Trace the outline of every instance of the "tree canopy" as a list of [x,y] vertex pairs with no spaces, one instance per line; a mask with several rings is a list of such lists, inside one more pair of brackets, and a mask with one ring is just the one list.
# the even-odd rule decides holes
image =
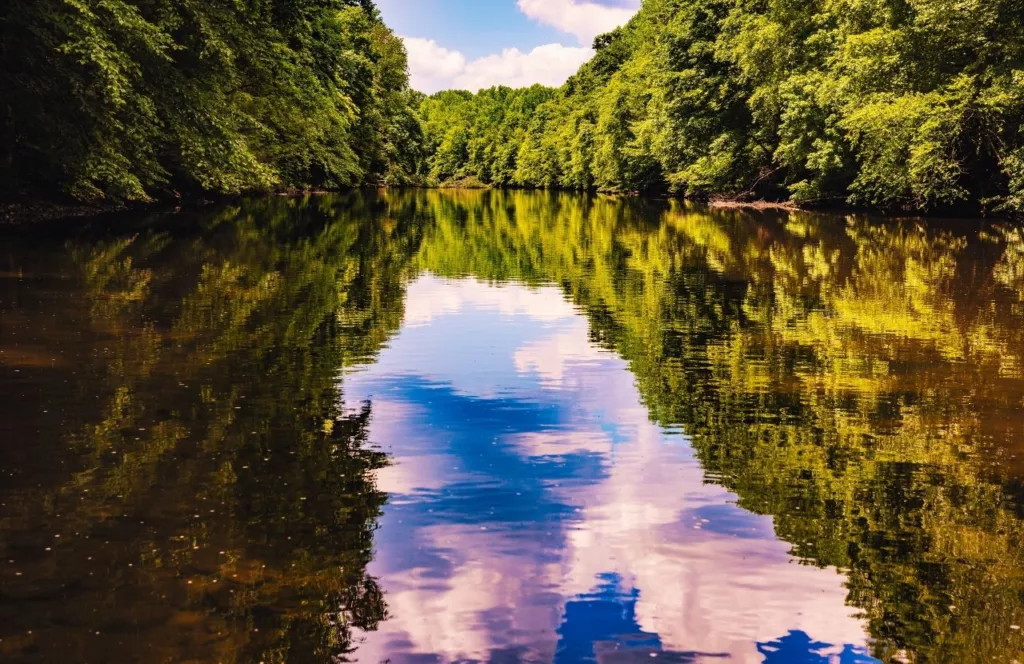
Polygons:
[[212,0],[200,3],[183,0],[8,0],[0,10],[0,89],[5,93],[0,115],[0,177],[9,193],[61,190],[78,199],[144,200],[185,190],[231,193],[254,189],[338,187],[370,182],[405,183],[416,169],[420,130],[413,108],[419,97],[408,88],[406,54],[399,38],[384,26],[371,0]]
[[[965,204],[1003,210],[1024,209],[1024,4],[1017,0],[647,0],[630,24],[595,39],[595,56],[559,90],[488,90],[475,96],[445,92],[424,102],[424,115],[446,130],[431,143],[430,169],[435,178],[470,172],[493,184],[620,192],[660,190],[693,196],[727,195],[907,208],[933,209]],[[510,100],[504,114],[491,110],[500,99]],[[467,148],[501,144],[501,151]]]
[[291,188],[339,188],[363,184],[457,183],[618,192],[663,192],[694,197],[727,196],[926,210],[966,207],[999,211],[1024,211],[1024,0],[646,0],[631,22],[594,40],[594,57],[561,87],[442,92],[428,98],[408,88],[407,56],[401,40],[385,26],[371,0],[7,0],[0,9],[0,194],[65,192],[76,199],[144,200],[189,191],[222,193]]

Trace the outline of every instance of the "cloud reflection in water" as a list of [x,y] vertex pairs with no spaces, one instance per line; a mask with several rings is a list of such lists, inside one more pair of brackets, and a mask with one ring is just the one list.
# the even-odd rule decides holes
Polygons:
[[790,545],[775,538],[771,519],[741,510],[730,492],[706,481],[684,435],[668,433],[650,422],[626,362],[589,341],[586,319],[565,302],[559,289],[487,284],[473,280],[446,281],[425,275],[410,285],[405,327],[376,364],[345,379],[348,403],[374,402],[370,439],[391,455],[395,464],[379,473],[378,487],[391,495],[377,535],[372,573],[382,580],[391,617],[375,632],[364,635],[359,661],[424,662],[498,661],[577,662],[672,661],[867,662],[865,627],[845,603],[844,578],[835,570],[803,565],[790,554]]

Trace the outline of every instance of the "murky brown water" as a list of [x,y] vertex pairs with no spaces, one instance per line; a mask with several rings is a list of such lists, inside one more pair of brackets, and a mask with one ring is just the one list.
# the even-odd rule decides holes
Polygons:
[[680,205],[533,193],[417,192],[252,200],[186,215],[1,231],[0,238],[0,660],[116,662],[629,662],[1012,662],[1024,652],[1024,232],[1007,223],[700,211]]

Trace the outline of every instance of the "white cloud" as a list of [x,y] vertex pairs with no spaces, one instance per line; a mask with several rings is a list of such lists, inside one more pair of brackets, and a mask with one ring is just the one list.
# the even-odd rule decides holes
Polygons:
[[446,49],[433,40],[413,37],[403,37],[409,57],[410,83],[413,88],[429,94],[445,89],[463,89],[474,91],[499,85],[522,87],[538,83],[551,86],[560,85],[594,54],[591,49],[553,44],[539,46],[528,52],[512,48],[471,61],[458,51]]
[[463,89],[474,91],[499,85],[522,87],[538,83],[551,86],[559,86],[593,55],[590,45],[594,37],[626,23],[638,11],[640,0],[517,0],[518,9],[529,18],[576,37],[582,46],[568,46],[556,43],[539,46],[526,53],[514,47],[472,61],[459,51],[446,48],[434,40],[420,37],[403,37],[409,57],[410,83],[413,88],[429,94],[445,89]]
[[450,87],[456,76],[465,71],[467,62],[465,56],[459,52],[446,49],[433,40],[413,37],[403,37],[408,56],[411,87],[422,92],[431,93]]
[[626,23],[636,12],[639,7],[639,0],[626,0],[619,2],[617,7],[586,0],[518,0],[518,8],[529,17],[539,22],[575,36],[582,44],[589,45],[597,35],[607,32]]
[[465,71],[456,80],[459,86],[474,90],[499,85],[507,85],[513,87],[523,87],[538,83],[551,86],[559,86],[583,64],[592,57],[593,53],[589,48],[568,47],[558,44],[550,44],[537,47],[526,54],[515,48],[506,49],[500,54],[487,56],[469,63]]

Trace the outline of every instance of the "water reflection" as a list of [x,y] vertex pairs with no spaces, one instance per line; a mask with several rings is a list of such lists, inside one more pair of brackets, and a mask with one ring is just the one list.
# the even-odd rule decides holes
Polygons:
[[248,201],[196,215],[81,228],[61,237],[44,230],[5,231],[0,250],[0,656],[15,661],[595,661],[909,662],[1012,661],[1024,651],[1024,495],[1020,458],[1024,428],[1024,235],[1009,224],[702,212],[680,205],[518,192],[412,192]]
[[[369,439],[383,442],[394,463],[379,473],[378,487],[392,495],[376,537],[376,557],[370,569],[384,587],[392,618],[369,635],[359,652],[369,661],[499,661],[641,661],[656,653],[672,661],[762,661],[762,652],[843,655],[838,661],[864,661],[865,628],[846,604],[842,579],[835,571],[794,564],[788,545],[775,539],[771,519],[744,511],[728,491],[705,481],[686,436],[668,435],[649,421],[625,361],[588,340],[587,318],[561,299],[558,289],[487,285],[475,280],[448,282],[425,276],[409,286],[408,301],[441,303],[430,316],[401,331],[372,367],[347,379],[347,398],[374,403],[377,415],[369,428]],[[802,634],[815,639],[798,646]]]
[[7,661],[318,661],[349,651],[353,628],[371,629],[387,615],[377,581],[366,574],[375,519],[387,497],[372,485],[370,472],[387,462],[365,439],[373,405],[343,413],[337,377],[340,366],[366,360],[400,324],[402,281],[387,250],[400,250],[406,240],[376,222],[359,201],[256,202],[205,216],[188,229],[146,225],[110,237],[87,231],[63,245],[32,234],[11,240],[2,256],[11,269],[1,283],[3,335],[0,345],[0,456],[4,473],[0,522],[0,652]]

